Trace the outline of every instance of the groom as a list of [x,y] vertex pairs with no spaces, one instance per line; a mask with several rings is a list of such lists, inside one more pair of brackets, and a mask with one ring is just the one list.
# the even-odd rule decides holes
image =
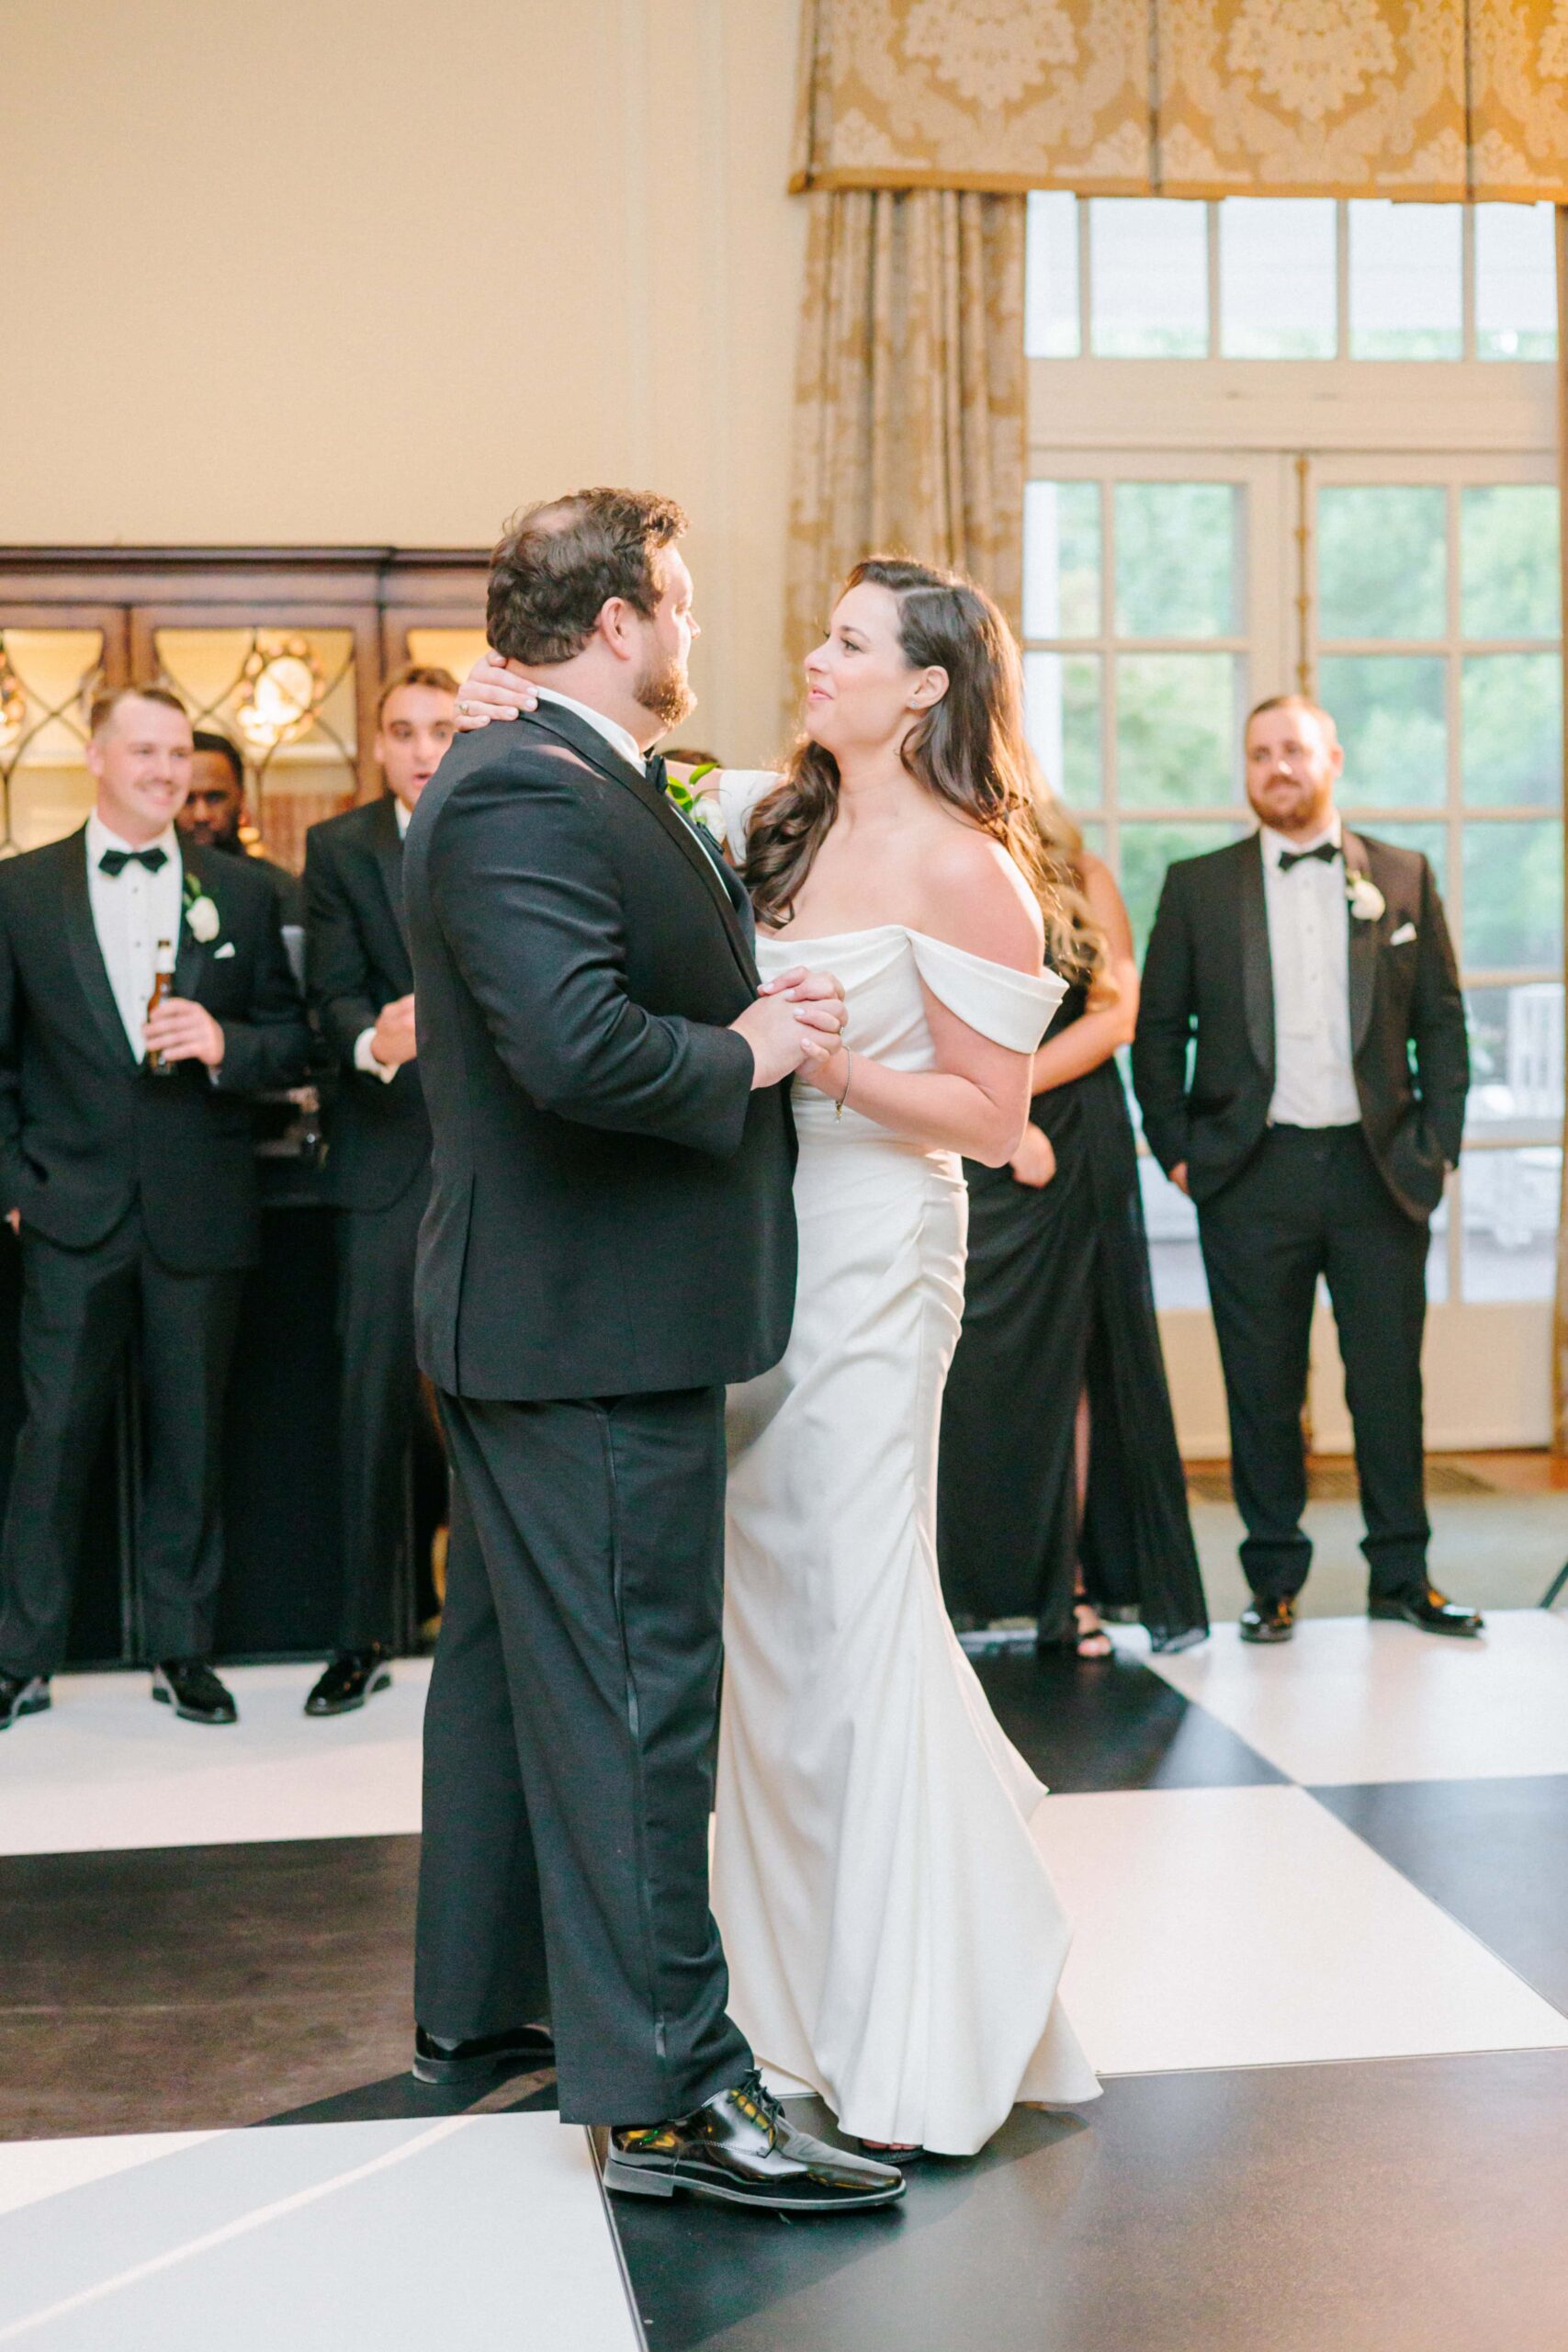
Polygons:
[[844,1014],[836,982],[800,971],[761,991],[744,891],[670,800],[653,743],[694,707],[685,671],[695,626],[678,507],[653,495],[595,489],[524,513],[500,542],[489,587],[488,641],[534,680],[541,707],[513,726],[460,738],[421,797],[406,837],[405,889],[434,1172],[415,1285],[420,1360],[438,1390],[457,1487],[444,1618],[427,1707],[414,2070],[425,2081],[477,2085],[555,2060],[562,2120],[609,2126],[608,2186],[667,2198],[679,2187],[722,2201],[786,2210],[862,2210],[901,2195],[900,2175],[797,2133],[765,2091],[744,2038],[726,2014],[728,1971],[707,1899],[707,1836],[721,1633],[725,1387],[777,1362],[789,1336],[796,1267],[787,1080],[835,1043]]

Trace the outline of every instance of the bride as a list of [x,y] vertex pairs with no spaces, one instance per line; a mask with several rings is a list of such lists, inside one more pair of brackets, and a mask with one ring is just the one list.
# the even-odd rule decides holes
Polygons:
[[[721,771],[706,815],[747,880],[758,919],[757,961],[766,982],[811,952],[842,978],[850,1017],[841,1047],[795,1087],[799,1283],[792,1340],[780,1366],[731,1396],[724,1687],[712,1895],[730,1968],[732,2015],[768,2065],[822,2095],[846,2131],[877,2152],[974,2154],[1020,2102],[1077,2103],[1099,2090],[1057,1997],[1069,1932],[1039,1846],[1044,1791],[1001,1733],[943,1610],[935,1555],[935,1470],[942,1390],[961,1323],[966,1203],[960,1157],[1001,1165],[1016,1148],[1027,1116],[1032,1054],[1064,990],[1042,962],[1055,904],[1046,846],[1033,823],[1016,650],[996,606],[968,582],[913,563],[878,559],[856,567],[807,669],[805,734],[784,775]],[[494,718],[532,706],[527,682],[481,661],[463,694]]]

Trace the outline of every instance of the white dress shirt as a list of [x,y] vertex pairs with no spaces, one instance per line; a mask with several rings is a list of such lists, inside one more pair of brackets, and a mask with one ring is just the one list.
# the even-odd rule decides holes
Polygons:
[[1310,841],[1289,840],[1266,827],[1260,829],[1266,910],[1272,976],[1275,1035],[1275,1086],[1269,1111],[1270,1122],[1316,1129],[1359,1124],[1361,1110],[1354,1079],[1348,1006],[1348,913],[1346,870],[1342,855],[1326,862],[1304,855],[1286,872],[1280,866],[1281,853],[1307,853],[1327,841],[1342,846],[1342,824],[1337,813],[1329,828]]
[[[374,1054],[372,1044],[375,1032],[373,1025],[362,1031],[356,1039],[353,1056],[355,1067],[364,1074],[378,1077],[385,1083],[390,1083],[397,1076],[399,1065],[386,1066],[379,1062]],[[412,812],[402,801],[394,799],[394,811],[400,840],[406,838]]]
[[106,849],[129,852],[132,847],[111,831],[94,810],[86,821],[85,841],[89,905],[96,938],[127,1038],[138,1062],[144,1057],[143,1026],[155,977],[157,944],[165,940],[177,953],[183,912],[183,867],[175,828],[172,824],[147,848],[164,850],[166,863],[153,875],[133,857],[115,876],[105,873],[99,862]]
[[547,686],[536,685],[536,691],[542,702],[554,703],[572,712],[591,726],[639,774],[646,774],[647,756],[627,729],[604,714],[567,695]]

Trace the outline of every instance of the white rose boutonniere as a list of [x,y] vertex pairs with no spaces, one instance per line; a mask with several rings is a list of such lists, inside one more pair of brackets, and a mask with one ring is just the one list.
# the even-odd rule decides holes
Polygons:
[[1347,875],[1346,885],[1349,911],[1354,920],[1375,923],[1386,911],[1386,902],[1382,892],[1365,872],[1354,872]]
[[209,944],[220,935],[220,919],[217,906],[203,891],[196,876],[187,873],[185,878],[185,921],[194,938],[202,944]]

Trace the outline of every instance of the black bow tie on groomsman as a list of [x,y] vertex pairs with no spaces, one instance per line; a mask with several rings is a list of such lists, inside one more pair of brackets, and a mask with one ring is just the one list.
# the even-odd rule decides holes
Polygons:
[[1281,850],[1278,861],[1280,872],[1287,873],[1294,866],[1303,862],[1316,860],[1330,865],[1341,855],[1340,846],[1331,841],[1325,841],[1312,848],[1301,851]]
[[129,864],[137,863],[151,874],[157,874],[168,862],[168,853],[160,846],[141,850],[106,849],[98,860],[100,870],[112,878],[118,877]]
[[645,771],[648,782],[660,795],[668,795],[669,780],[667,763],[663,755],[656,753],[649,756],[646,761]]

